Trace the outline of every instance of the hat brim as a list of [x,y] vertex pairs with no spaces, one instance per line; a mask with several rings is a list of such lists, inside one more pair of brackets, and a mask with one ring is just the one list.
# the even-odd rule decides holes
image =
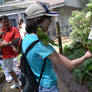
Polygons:
[[51,16],[59,16],[61,14],[59,12],[51,11],[46,14],[44,15]]

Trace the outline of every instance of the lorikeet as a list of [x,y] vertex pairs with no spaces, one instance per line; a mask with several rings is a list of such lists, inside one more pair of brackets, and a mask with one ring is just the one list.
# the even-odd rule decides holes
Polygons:
[[38,38],[42,41],[45,46],[46,44],[46,46],[50,43],[55,46],[58,46],[59,48],[59,45],[55,43],[53,43],[55,42],[51,40],[41,27],[40,26],[37,30]]

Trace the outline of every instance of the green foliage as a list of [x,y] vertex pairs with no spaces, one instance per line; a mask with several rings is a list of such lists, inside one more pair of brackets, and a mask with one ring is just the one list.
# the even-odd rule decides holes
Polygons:
[[[91,3],[87,4],[84,10],[79,12],[79,11],[73,11],[72,16],[69,20],[70,24],[72,25],[72,32],[71,35],[70,35],[71,39],[75,39],[74,42],[75,44],[73,48],[73,50],[70,50],[70,53],[67,53],[68,54],[68,56],[70,59],[74,59],[77,58],[81,56],[85,53],[86,50],[85,50],[85,48],[88,49],[92,52],[92,40],[88,40],[88,36],[92,26],[92,0],[90,0]],[[84,72],[85,69],[87,71],[92,74],[92,58],[89,59],[85,61],[87,61],[80,65],[78,68],[75,69],[75,70],[73,71],[74,76],[75,76],[77,81],[82,84],[84,84],[84,83],[88,84],[89,92],[92,92],[92,77],[90,77],[90,75],[87,73]],[[77,42],[78,40],[81,42],[81,47],[77,48],[78,47]],[[67,52],[67,50],[69,50],[69,48],[67,48],[66,52]],[[76,42],[75,40],[77,40]],[[77,50],[75,48],[77,48]],[[80,46],[80,43],[79,46]],[[83,48],[83,47],[85,47]],[[83,47],[82,47],[83,46]],[[69,51],[68,51],[69,52]]]
[[[92,86],[91,85],[92,84],[92,77],[88,73],[86,73],[83,70],[85,70],[92,74],[92,58],[89,59],[87,60],[77,68],[73,70],[73,74],[77,81],[81,84],[87,84],[89,89],[89,92],[92,92]],[[86,52],[84,48],[81,48],[76,50],[76,49],[74,49],[70,51],[69,55],[68,55],[68,58],[70,58],[70,59],[75,59],[78,58],[84,55],[85,52]],[[81,69],[81,68],[83,68]],[[82,69],[84,69],[82,70]],[[71,54],[70,53],[71,53]],[[90,83],[89,82],[90,82]]]
[[[79,67],[73,71],[73,73],[77,81],[82,84],[88,84],[89,80],[90,81],[92,82],[92,77],[86,72],[84,72],[84,70],[88,71],[91,75],[92,71],[92,60],[91,62],[92,58],[87,60],[85,61],[87,62],[85,62]],[[91,86],[90,84],[89,87]]]
[[[77,68],[73,70],[73,74],[77,81],[81,84],[87,84],[89,89],[89,92],[92,92],[92,85],[91,87],[92,82],[92,78],[88,73],[84,73],[86,72],[82,70],[85,70],[92,74],[92,58],[91,58],[89,59],[88,59]],[[83,47],[80,43],[76,43],[72,42],[74,43],[67,45],[63,48],[66,48],[64,50],[66,51],[65,55],[70,59],[72,59],[70,60],[78,58],[84,55],[86,51],[85,47],[84,49]]]
[[92,41],[90,41],[88,40],[88,36],[92,26],[92,3],[88,3],[90,4],[87,4],[86,8],[82,11],[81,12],[77,11],[73,11],[72,14],[72,16],[69,20],[69,22],[72,26],[72,32],[70,36],[72,40],[73,39],[78,40],[82,42],[84,47],[87,47],[91,52],[92,50]]
[[92,0],[89,0],[90,3],[92,3]]
[[[88,81],[88,86],[89,92],[92,92],[92,81]],[[90,85],[91,85],[91,86],[90,87]]]
[[85,12],[90,11],[92,12],[92,3],[88,3],[86,6],[86,8],[84,10]]
[[[79,50],[79,48],[82,48],[83,50],[82,51],[84,50],[84,48],[82,48],[83,47],[81,43],[73,41],[71,44],[66,45],[63,47],[63,53],[64,53],[64,55],[68,56],[73,54],[73,55],[76,54],[76,51],[78,51]],[[73,58],[70,58],[73,59]],[[76,49],[77,49],[77,50]],[[80,51],[81,51],[81,50]],[[72,53],[71,53],[72,52]],[[82,53],[83,53],[83,52]]]
[[0,72],[2,69],[0,64],[0,66]]
[[[90,29],[91,25],[87,19],[85,17],[86,14],[82,12],[75,11],[72,13],[72,17],[70,19],[70,24],[72,24],[72,28],[73,32],[71,34],[71,38],[74,39],[80,40],[85,42],[86,40],[87,42],[88,36],[88,35],[90,31],[91,27]],[[84,39],[84,37],[85,37],[85,38]]]

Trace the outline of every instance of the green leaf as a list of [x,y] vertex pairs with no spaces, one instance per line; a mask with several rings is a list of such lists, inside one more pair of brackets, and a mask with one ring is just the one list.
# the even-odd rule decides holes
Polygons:
[[87,7],[92,9],[92,3],[89,3],[86,5]]

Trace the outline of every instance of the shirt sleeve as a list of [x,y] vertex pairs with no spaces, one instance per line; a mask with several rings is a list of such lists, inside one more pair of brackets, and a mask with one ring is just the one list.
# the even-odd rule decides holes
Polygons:
[[37,48],[36,53],[43,59],[47,57],[55,51],[55,49],[51,46],[50,45],[46,46],[44,45],[40,42],[39,42],[37,47],[35,48]]

